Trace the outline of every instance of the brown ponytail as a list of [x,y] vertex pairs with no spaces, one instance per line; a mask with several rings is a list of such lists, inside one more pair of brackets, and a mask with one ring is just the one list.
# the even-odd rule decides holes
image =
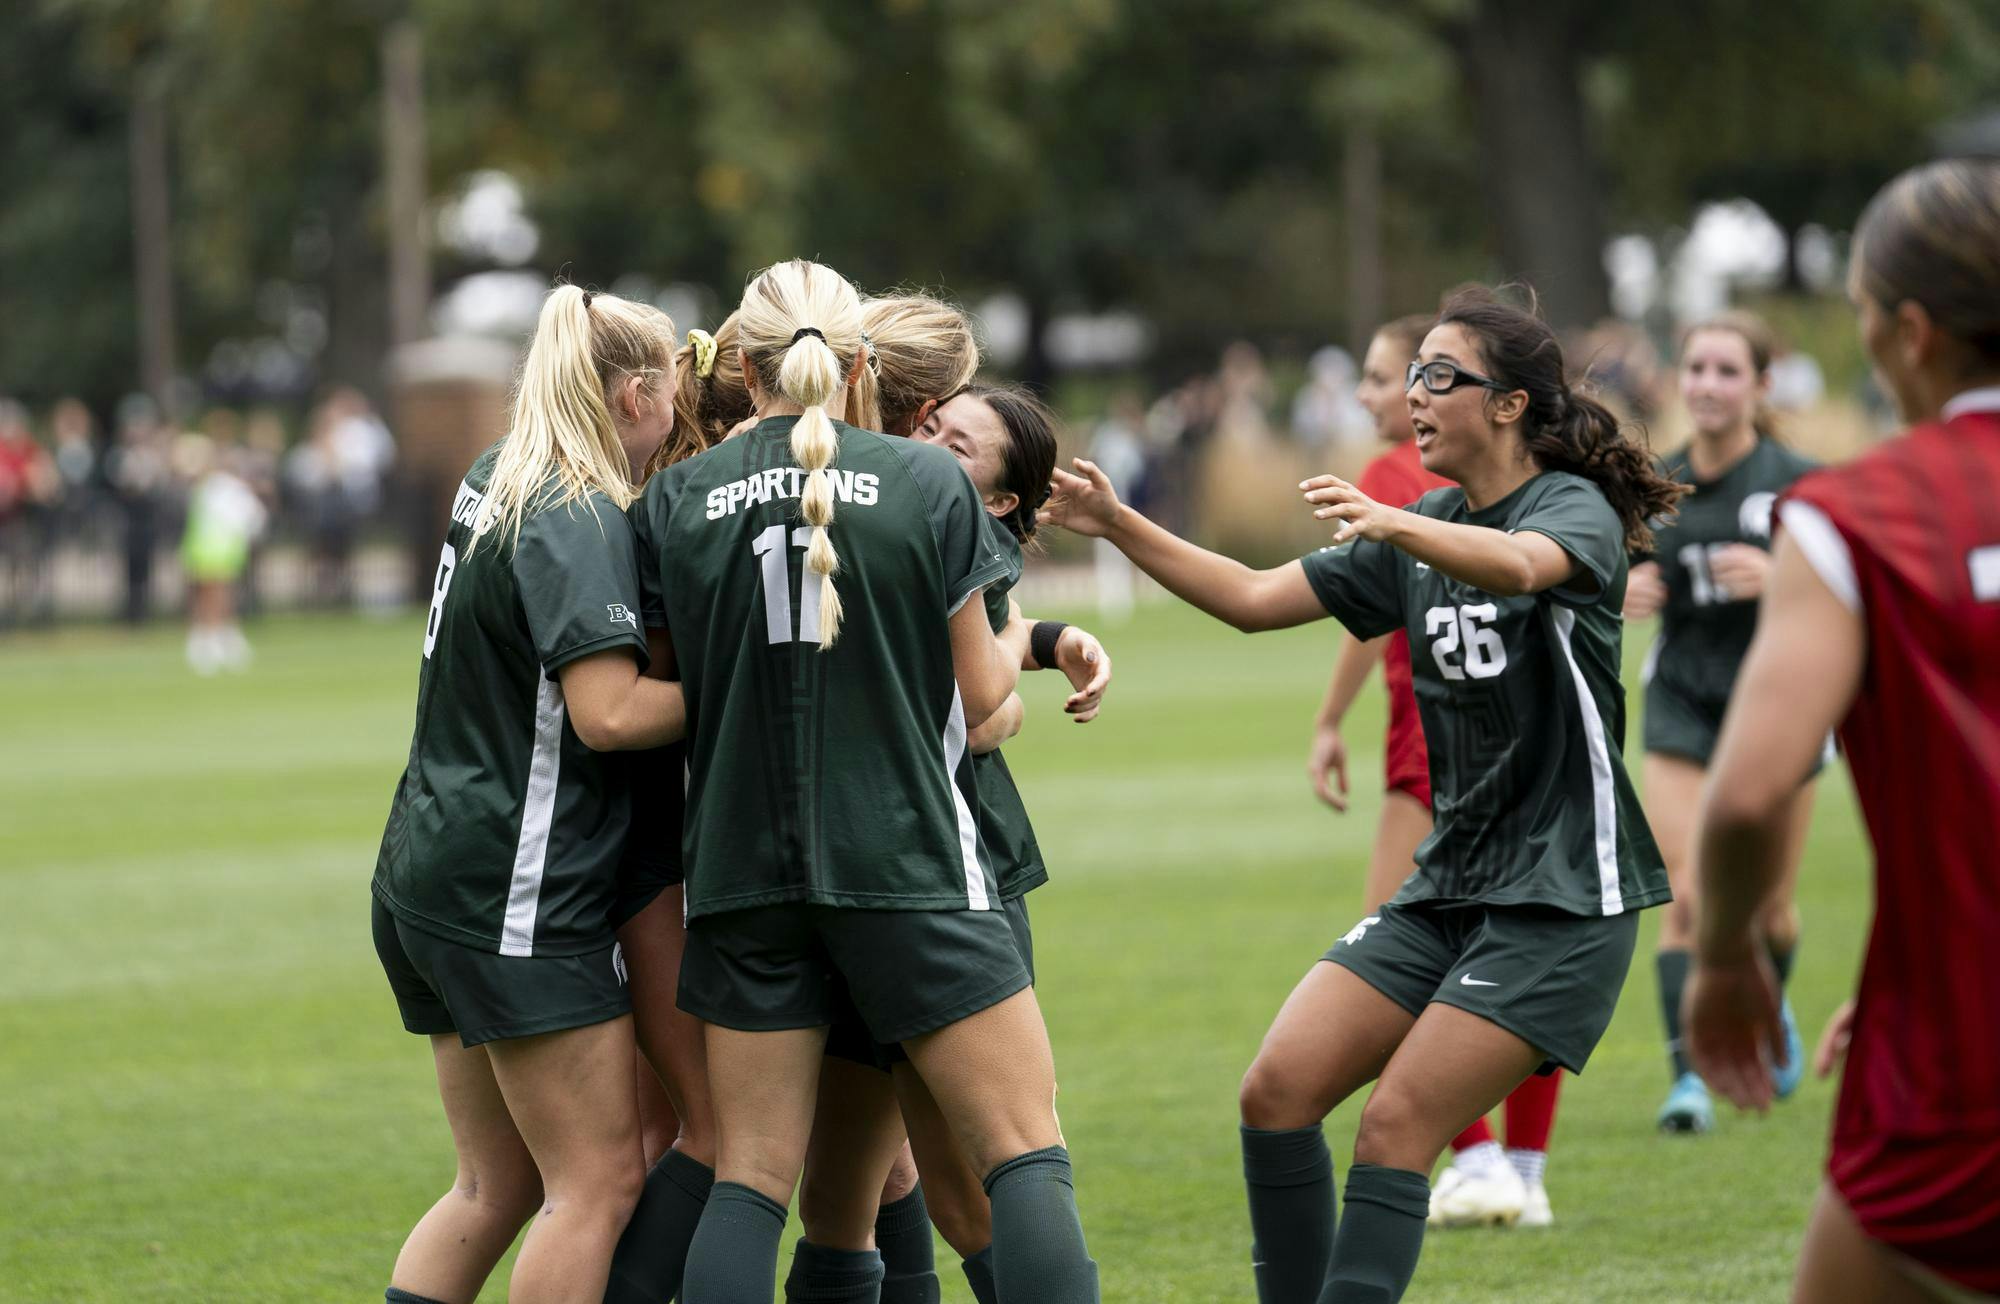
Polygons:
[[1660,474],[1640,432],[1635,439],[1607,407],[1569,383],[1559,342],[1536,310],[1531,289],[1528,308],[1516,307],[1485,286],[1467,286],[1449,293],[1441,307],[1436,324],[1457,324],[1477,341],[1487,375],[1500,384],[1527,394],[1529,401],[1522,423],[1523,448],[1541,469],[1571,472],[1596,484],[1622,522],[1627,550],[1640,553],[1652,547],[1652,523],[1672,518],[1687,487]]

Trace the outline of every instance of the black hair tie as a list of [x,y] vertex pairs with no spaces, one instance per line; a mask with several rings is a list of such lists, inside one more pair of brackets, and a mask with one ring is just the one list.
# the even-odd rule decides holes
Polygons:
[[597,292],[590,290],[584,290],[582,297],[582,305],[587,313],[590,309]]
[[796,344],[803,336],[810,335],[819,338],[824,344],[825,336],[819,329],[808,326],[799,328],[791,338],[791,343]]

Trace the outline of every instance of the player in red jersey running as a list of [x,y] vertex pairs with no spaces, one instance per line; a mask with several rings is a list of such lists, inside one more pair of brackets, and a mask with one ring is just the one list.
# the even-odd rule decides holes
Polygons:
[[2000,1296],[2000,974],[2000,863],[2000,520],[2000,160],[1954,160],[1906,171],[1872,201],[1857,229],[1849,284],[1866,346],[1911,430],[1847,465],[1807,475],[1780,504],[1781,533],[1759,627],[1721,735],[1697,839],[1703,893],[1686,1023],[1698,1071],[1725,1098],[1760,1111],[1771,1099],[1769,1064],[1780,1021],[1775,976],[1753,924],[1781,869],[1785,814],[1827,727],[1838,725],[1876,855],[1876,911],[1857,998],[1835,1018],[1817,1058],[1824,1073],[1847,1051],[1827,1173],[1803,1246],[1794,1298],[1811,1301],[1891,1301]]
[[[1339,726],[1379,659],[1390,711],[1384,750],[1386,790],[1365,883],[1364,916],[1395,895],[1414,868],[1414,853],[1433,828],[1429,758],[1412,682],[1409,641],[1402,630],[1364,642],[1342,630],[1337,663],[1316,723],[1307,769],[1318,797],[1341,814],[1348,810],[1347,750]],[[1503,1150],[1483,1116],[1452,1141],[1453,1161],[1438,1179],[1431,1198],[1430,1224],[1441,1227],[1487,1225],[1548,1226],[1552,1217],[1542,1179],[1561,1081],[1559,1072],[1530,1076],[1506,1098],[1507,1149]],[[1403,389],[1404,370],[1418,352],[1434,318],[1417,313],[1381,325],[1366,351],[1355,397],[1373,418],[1377,436],[1390,446],[1363,469],[1355,487],[1379,503],[1406,504],[1453,482],[1422,467]]]

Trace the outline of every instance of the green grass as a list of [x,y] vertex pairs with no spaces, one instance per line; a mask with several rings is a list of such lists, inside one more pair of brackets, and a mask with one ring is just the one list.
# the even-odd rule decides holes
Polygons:
[[[178,634],[83,631],[0,643],[0,1190],[0,1299],[63,1300],[377,1299],[403,1235],[451,1175],[451,1153],[422,1043],[402,1033],[369,941],[366,879],[409,730],[420,629],[413,617],[391,621],[291,619],[254,630],[260,660],[247,678],[198,681],[180,663]],[[1154,609],[1107,635],[1119,673],[1102,720],[1076,728],[1060,715],[1057,683],[1030,682],[1030,728],[1009,750],[1055,877],[1034,899],[1041,994],[1051,1022],[1082,1209],[1109,1301],[1251,1299],[1234,1111],[1236,1083],[1287,989],[1355,915],[1378,796],[1379,696],[1368,696],[1351,726],[1359,803],[1345,818],[1317,806],[1302,774],[1306,730],[1330,663],[1334,625],[1249,639],[1179,609]],[[1782,1298],[1823,1150],[1831,1091],[1817,1081],[1764,1121],[1730,1117],[1707,1139],[1661,1139],[1649,1126],[1664,1083],[1647,927],[1616,1021],[1584,1077],[1567,1086],[1548,1181],[1558,1223],[1550,1232],[1436,1234],[1428,1241],[1413,1300],[1763,1300]],[[1807,932],[1794,994],[1810,1037],[1850,985],[1869,906],[1866,853],[1844,777],[1825,784],[1801,893]],[[1329,1140],[1344,1166],[1359,1102],[1332,1119]],[[970,1299],[947,1251],[939,1252],[946,1300]]]

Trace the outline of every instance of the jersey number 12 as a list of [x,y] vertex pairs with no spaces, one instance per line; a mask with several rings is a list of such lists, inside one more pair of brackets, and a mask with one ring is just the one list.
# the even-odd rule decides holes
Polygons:
[[[1487,603],[1429,608],[1426,614],[1426,635],[1432,637],[1431,650],[1440,673],[1446,680],[1482,679],[1498,676],[1506,668],[1506,651],[1501,635],[1490,624],[1498,618],[1496,605]],[[1463,650],[1462,666],[1451,659]]]
[[[776,524],[761,531],[752,542],[752,552],[759,557],[769,644],[775,645],[793,641],[792,626],[793,605],[786,548],[786,525]],[[820,639],[820,585],[803,585],[797,641],[818,645]],[[812,527],[802,526],[790,530],[791,545],[804,551],[810,543]]]

